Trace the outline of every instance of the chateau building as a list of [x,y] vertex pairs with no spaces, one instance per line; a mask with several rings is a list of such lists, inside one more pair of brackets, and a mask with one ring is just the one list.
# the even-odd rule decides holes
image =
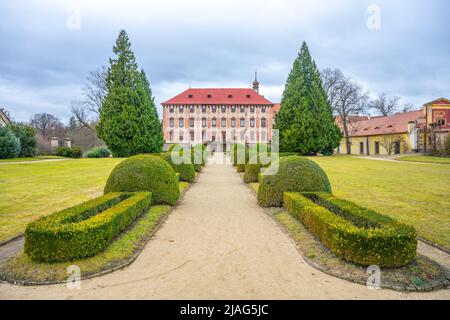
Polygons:
[[[450,100],[444,98],[440,98],[424,104],[422,109],[415,111],[405,112],[383,117],[357,116],[351,116],[348,120],[349,124],[350,150],[350,154],[372,155],[402,154],[412,152],[426,152],[443,149],[446,140],[450,134]],[[336,153],[346,153],[347,148],[344,137]],[[338,116],[335,121],[342,129],[342,121]]]
[[212,144],[225,151],[229,149],[231,143],[245,143],[251,145],[259,142],[270,143],[272,138],[272,130],[275,114],[279,109],[279,105],[274,104],[259,93],[259,83],[256,78],[253,84],[253,89],[237,88],[219,88],[189,89],[162,103],[163,109],[163,129],[166,146],[176,143],[187,145],[191,145],[199,143]]
[[3,108],[0,108],[0,126],[4,126],[10,123],[11,122]]

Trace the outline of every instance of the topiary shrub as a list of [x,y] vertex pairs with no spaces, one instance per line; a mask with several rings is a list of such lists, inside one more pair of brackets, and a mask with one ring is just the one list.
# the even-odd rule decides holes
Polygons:
[[21,146],[19,138],[15,136],[11,130],[7,127],[0,127],[0,158],[3,159],[9,159],[16,158],[20,155]]
[[250,164],[250,163],[245,165],[245,171],[243,180],[246,183],[258,182],[258,176],[260,172],[261,167],[260,164]]
[[276,174],[272,175],[260,174],[260,184],[258,192],[258,201],[262,206],[269,207],[281,207],[283,204],[283,193],[288,191],[293,192],[331,192],[331,187],[327,176],[320,166],[314,162],[304,157],[294,156],[280,158],[278,161],[278,170]]
[[[191,162],[191,161],[190,157],[186,159],[182,159],[184,163],[176,164],[172,159],[172,152],[167,152],[163,154],[162,158],[173,168],[175,172],[179,173],[179,177],[180,181],[193,182],[195,178],[195,171],[194,166]],[[185,150],[180,150],[178,154],[179,154],[180,159],[185,156],[184,151]]]
[[21,148],[20,150],[19,157],[34,157],[37,153],[37,148],[36,129],[28,125],[23,124],[19,123],[11,123],[7,125],[7,126],[20,141]]
[[109,150],[107,148],[103,147],[98,147],[91,149],[88,152],[87,150],[86,156],[89,158],[106,158],[110,156],[111,154]]
[[104,191],[105,194],[113,192],[132,192],[147,191],[152,193],[152,204],[162,204],[175,205],[180,195],[178,183],[178,179],[174,170],[168,163],[159,157],[148,155],[137,155],[129,158],[123,161],[116,166],[111,173],[106,183]]
[[405,265],[415,259],[417,246],[417,236],[414,228],[398,222],[393,219],[366,208],[361,207],[351,202],[336,197],[328,193],[296,193],[286,192],[284,196],[284,204],[290,214],[302,222],[327,247],[336,255],[358,264],[365,265],[377,265],[381,267],[397,267]]
[[[245,150],[245,146],[242,144],[236,143],[232,145],[231,150],[231,154],[233,166],[237,166],[239,161],[240,162],[243,163],[243,157],[242,155],[244,151]],[[241,151],[242,153],[240,153]]]
[[24,250],[32,259],[45,262],[61,262],[90,257],[99,253],[103,250],[124,230],[151,205],[151,192],[139,192],[137,193],[111,193],[39,219],[29,224],[26,229]]
[[55,153],[56,151],[56,155],[64,157],[73,158],[81,158],[83,153],[82,154],[82,150],[78,147],[71,147],[71,148],[63,146],[64,147],[60,147],[56,148]]
[[204,159],[203,146],[200,144],[197,145],[192,147],[190,151],[191,153],[191,162],[194,166],[194,168],[196,172],[201,172],[202,166],[203,166],[205,161]]

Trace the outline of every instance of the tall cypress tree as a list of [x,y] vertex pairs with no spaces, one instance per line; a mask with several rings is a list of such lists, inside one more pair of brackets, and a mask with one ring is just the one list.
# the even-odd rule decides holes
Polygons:
[[106,79],[107,94],[102,105],[97,130],[99,137],[103,139],[114,156],[125,157],[141,153],[152,153],[161,152],[163,143],[162,128],[159,120],[149,84],[144,72],[139,70],[127,33],[122,29],[117,39],[113,51],[116,57],[111,59]]
[[281,108],[275,119],[275,128],[280,131],[280,150],[286,152],[298,152],[306,155],[319,153],[330,154],[339,144],[341,136],[339,129],[336,125],[332,113],[332,109],[322,85],[319,71],[314,61],[311,57],[307,44],[304,42],[298,55],[293,64],[292,69],[288,77],[282,97]]

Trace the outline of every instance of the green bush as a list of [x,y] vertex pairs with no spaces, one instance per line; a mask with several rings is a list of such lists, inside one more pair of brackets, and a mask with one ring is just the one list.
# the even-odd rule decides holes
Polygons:
[[191,162],[194,166],[194,168],[196,172],[200,172],[205,163],[204,155],[203,151],[204,151],[203,145],[199,144],[194,146],[193,146],[190,151],[191,153]]
[[12,123],[7,125],[8,127],[13,133],[18,139],[19,137],[21,147],[19,157],[34,157],[37,153],[37,147],[36,130],[32,127],[24,124],[18,123]]
[[450,134],[448,134],[445,140],[444,145],[444,153],[448,156],[450,156]]
[[[192,182],[194,181],[195,177],[195,171],[194,166],[191,162],[190,156],[189,158],[183,159],[183,163],[177,164],[174,163],[172,159],[172,152],[167,151],[169,152],[164,153],[162,157],[162,158],[170,164],[175,171],[176,172],[180,174],[179,177],[181,181]],[[184,150],[180,150],[179,155],[180,159],[182,157],[189,156],[188,153],[184,154]]]
[[83,154],[82,150],[78,147],[70,147],[72,148],[67,147],[63,146],[65,147],[60,147],[56,148],[56,155],[64,157],[73,158],[81,158]]
[[175,205],[179,197],[180,193],[176,174],[170,165],[165,161],[159,157],[150,155],[137,155],[129,158],[123,161],[116,166],[111,173],[105,185],[104,193],[119,192],[134,192],[147,191],[152,193],[152,204],[162,204]]
[[304,157],[294,156],[280,158],[274,166],[278,165],[278,171],[273,175],[260,174],[260,184],[258,192],[258,201],[262,206],[269,207],[281,207],[283,204],[283,193],[288,191],[295,192],[322,191],[327,192],[331,192],[331,187],[327,176],[320,166],[314,162]]
[[19,138],[15,136],[11,130],[7,127],[0,127],[0,159],[9,159],[16,158],[19,156],[21,148],[20,142]]
[[[231,150],[231,155],[232,159],[231,160],[233,164],[233,166],[237,166],[239,161],[241,165],[242,164],[245,164],[243,158],[243,152],[246,149],[244,145],[242,144],[236,143],[232,145]],[[241,152],[242,152],[242,153],[238,153]],[[240,158],[239,156],[240,154]]]
[[95,147],[97,148],[90,149],[86,154],[87,157],[90,158],[106,158],[110,156],[111,155],[110,151],[106,148],[102,147]]
[[137,193],[111,193],[103,196],[39,219],[29,224],[26,229],[24,250],[32,259],[43,262],[61,262],[90,257],[99,253],[103,250],[140,215],[151,206],[151,193],[147,192]]
[[258,182],[258,176],[260,172],[261,167],[260,164],[252,164],[248,163],[250,164],[245,165],[244,182],[247,183]]
[[336,255],[358,264],[365,265],[377,265],[381,267],[394,267],[403,266],[416,258],[417,239],[416,231],[413,227],[400,223],[388,217],[371,210],[361,207],[351,202],[337,198],[329,193],[294,193],[286,192],[284,196],[284,203],[289,212],[306,226],[327,247]]

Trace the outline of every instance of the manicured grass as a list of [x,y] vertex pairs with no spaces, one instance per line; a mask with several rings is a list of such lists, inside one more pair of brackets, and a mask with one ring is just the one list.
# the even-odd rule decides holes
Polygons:
[[48,156],[43,156],[29,157],[23,158],[5,159],[0,159],[0,163],[18,162],[31,161],[47,160],[52,159],[69,159],[67,158],[66,158],[58,156],[46,155]]
[[404,156],[402,157],[396,158],[396,160],[401,161],[418,162],[435,163],[446,164],[450,164],[450,157],[446,157],[428,156]]
[[111,171],[122,159],[105,158],[101,159],[80,159],[63,161],[0,165],[0,243],[23,232],[27,223],[37,218],[77,204],[101,195],[107,178]]
[[344,156],[335,156],[331,157],[310,157],[326,171],[331,183],[333,192],[337,196],[351,201],[395,218],[403,222],[414,226],[420,236],[447,249],[450,249],[450,169],[447,165],[435,164],[420,165],[416,163],[385,161],[377,161]]

